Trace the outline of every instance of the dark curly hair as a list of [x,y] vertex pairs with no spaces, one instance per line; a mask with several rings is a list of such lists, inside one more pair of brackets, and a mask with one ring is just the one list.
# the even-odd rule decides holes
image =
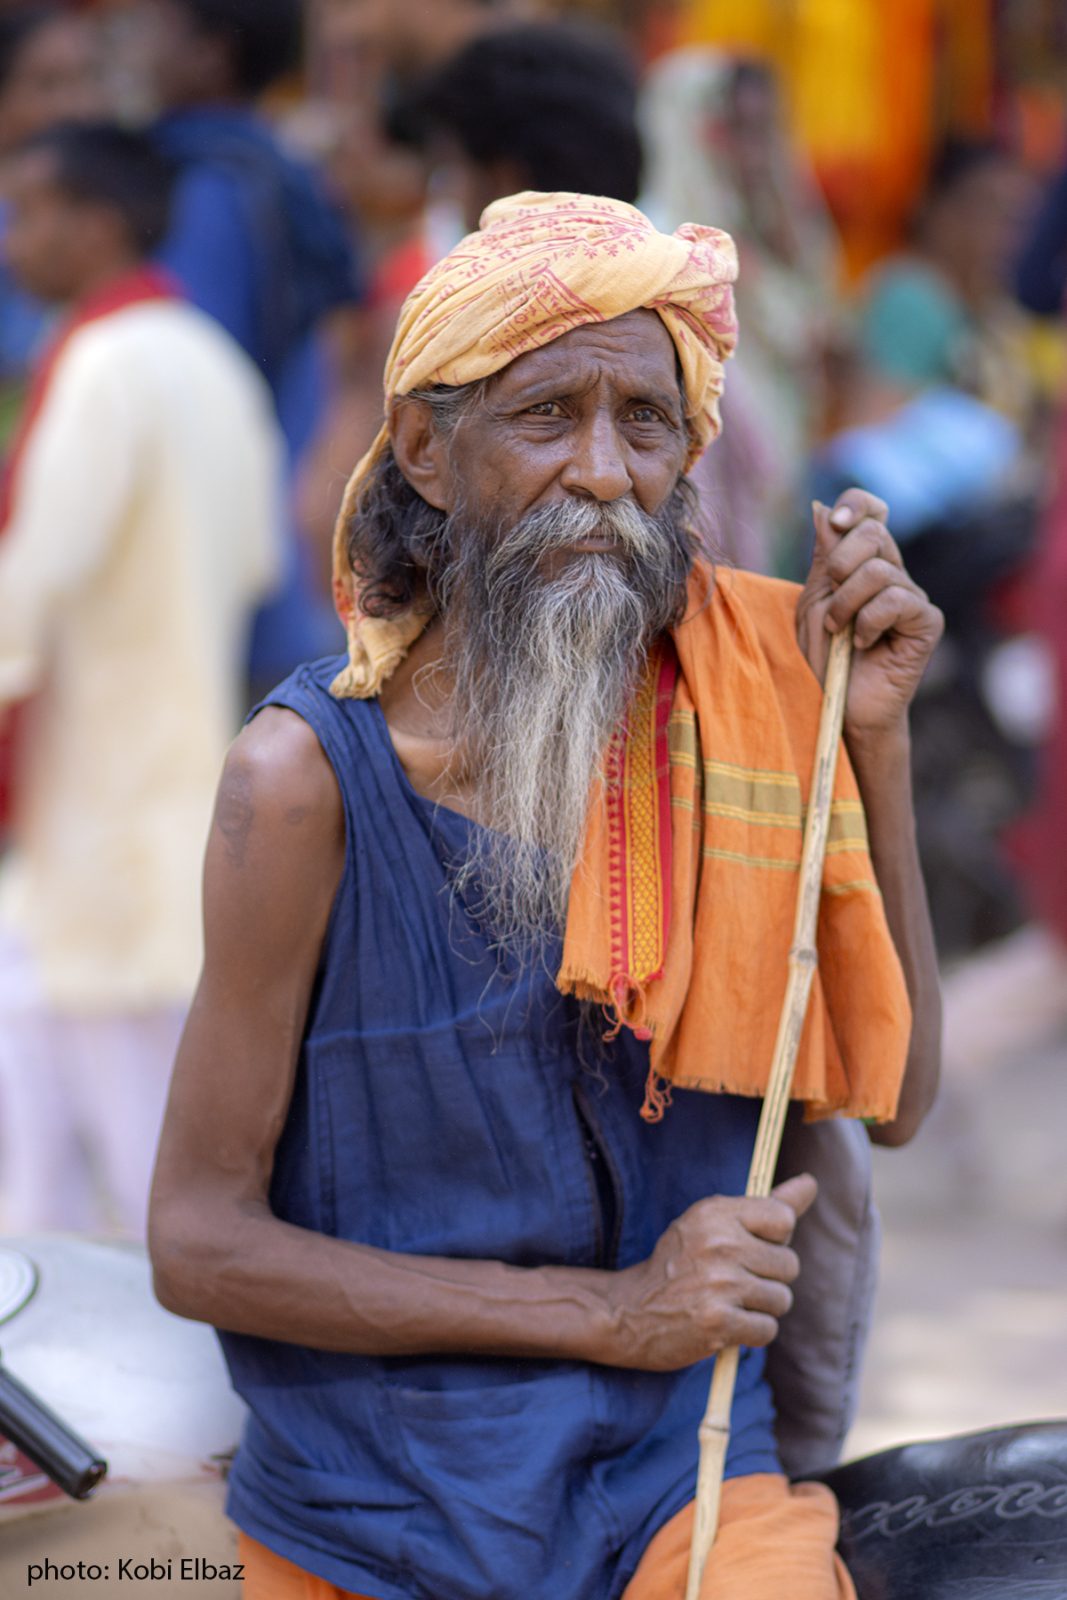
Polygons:
[[56,124],[32,136],[19,147],[20,153],[45,152],[54,160],[55,187],[73,200],[113,210],[123,222],[130,245],[143,257],[160,247],[169,227],[173,169],[146,134],[109,122]]
[[[346,547],[349,563],[358,581],[361,608],[369,617],[386,618],[408,611],[417,600],[425,600],[426,574],[448,519],[447,514],[426,502],[404,477],[388,444],[362,487],[348,522]],[[435,427],[446,437],[482,397],[485,380],[461,386],[439,386],[410,392],[401,403],[420,401],[431,408]]]
[[223,39],[228,45],[235,84],[246,96],[256,96],[299,64],[303,37],[303,8],[300,0],[176,0],[200,30]]
[[638,88],[636,66],[612,35],[588,25],[533,23],[480,35],[419,88],[416,108],[427,125],[451,132],[472,162],[484,166],[503,159],[516,165],[524,186],[545,191],[563,190],[608,196],[634,204],[640,190],[642,153],[637,121]]

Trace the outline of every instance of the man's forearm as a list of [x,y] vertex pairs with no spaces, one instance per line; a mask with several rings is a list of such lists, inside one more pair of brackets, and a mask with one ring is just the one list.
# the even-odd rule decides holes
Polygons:
[[940,1070],[941,1010],[936,953],[916,843],[911,784],[910,741],[906,726],[895,733],[877,738],[849,738],[848,745],[866,811],[872,859],[883,896],[889,926],[902,966],[913,1010],[913,1024],[906,1071],[896,1121],[871,1129],[873,1141],[893,1145],[905,1143],[918,1130],[936,1095]]
[[171,1310],[236,1332],[327,1351],[385,1357],[456,1356],[569,1360],[639,1370],[678,1371],[727,1346],[766,1346],[777,1334],[778,1319],[790,1309],[798,1262],[789,1245],[798,1218],[812,1204],[817,1186],[803,1174],[779,1184],[769,1198],[714,1196],[695,1202],[669,1225],[647,1258],[617,1271],[552,1266],[524,1268],[493,1261],[418,1256],[371,1248],[300,1229],[274,1217],[264,1200],[242,1200],[228,1184],[184,1186],[180,1198],[154,1197],[150,1241],[158,1297]]
[[613,1363],[612,1318],[608,1287],[613,1274],[592,1269],[557,1267],[521,1268],[494,1261],[425,1257],[386,1251],[317,1234],[278,1220],[263,1203],[221,1204],[208,1217],[191,1208],[171,1208],[166,1227],[153,1226],[151,1242],[157,1296],[169,1310],[227,1330],[328,1351],[377,1356],[464,1355],[568,1359]]

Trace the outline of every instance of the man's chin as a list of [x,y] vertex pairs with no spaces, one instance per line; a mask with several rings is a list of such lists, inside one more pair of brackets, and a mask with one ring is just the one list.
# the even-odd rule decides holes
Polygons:
[[620,566],[625,565],[626,557],[623,548],[616,542],[587,540],[548,551],[538,560],[538,572],[546,581],[551,582],[565,575],[572,580],[583,576],[593,581],[606,559]]

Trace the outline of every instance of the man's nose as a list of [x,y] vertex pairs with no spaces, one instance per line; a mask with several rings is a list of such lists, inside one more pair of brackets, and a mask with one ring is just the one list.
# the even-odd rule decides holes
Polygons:
[[567,491],[603,502],[611,502],[622,498],[632,490],[633,485],[628,464],[626,446],[611,414],[598,412],[572,433],[570,458],[560,477],[561,484]]

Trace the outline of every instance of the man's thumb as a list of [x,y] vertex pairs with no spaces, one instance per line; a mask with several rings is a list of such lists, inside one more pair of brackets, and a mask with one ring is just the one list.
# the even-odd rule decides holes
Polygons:
[[771,1192],[773,1198],[783,1201],[792,1208],[799,1218],[812,1206],[818,1191],[817,1180],[810,1174],[801,1174],[791,1178],[776,1186]]

